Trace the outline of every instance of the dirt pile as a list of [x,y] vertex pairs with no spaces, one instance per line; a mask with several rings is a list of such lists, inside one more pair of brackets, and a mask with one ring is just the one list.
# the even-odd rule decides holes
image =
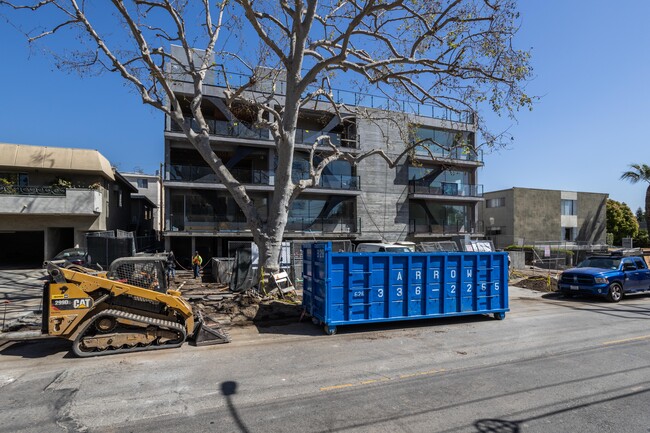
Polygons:
[[225,326],[268,325],[285,323],[297,321],[302,312],[300,293],[288,293],[278,300],[278,294],[270,295],[264,295],[254,290],[249,290],[242,293],[231,293],[227,285],[217,283],[199,282],[189,279],[177,286],[181,291],[183,297],[188,300],[196,312],[200,312],[204,316],[216,321]]
[[547,276],[548,277],[540,276],[536,276],[532,277],[527,277],[522,279],[515,282],[511,282],[511,285],[518,287],[527,289],[532,290],[544,292],[552,292],[556,291],[557,287],[557,279],[553,277]]

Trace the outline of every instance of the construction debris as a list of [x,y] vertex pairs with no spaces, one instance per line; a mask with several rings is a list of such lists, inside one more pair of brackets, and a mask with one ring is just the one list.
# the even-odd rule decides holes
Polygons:
[[[302,312],[300,295],[291,284],[291,290],[274,290],[265,295],[252,288],[240,293],[234,293],[230,291],[228,284],[205,282],[191,279],[191,273],[180,272],[172,283],[172,287],[180,288],[183,297],[191,303],[194,309],[204,316],[225,326],[269,325],[297,321]],[[280,281],[281,287],[285,289],[289,287],[286,281]]]

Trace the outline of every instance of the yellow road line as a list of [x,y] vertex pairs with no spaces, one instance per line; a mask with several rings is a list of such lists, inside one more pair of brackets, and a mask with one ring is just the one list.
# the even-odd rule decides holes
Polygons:
[[354,387],[373,384],[375,383],[409,378],[420,376],[431,375],[447,371],[444,369],[439,369],[437,370],[432,370],[400,375],[394,378],[388,377],[378,379],[374,379],[364,380],[357,383],[349,383],[343,384],[324,387],[320,387],[320,391],[330,391],[345,388]]
[[343,384],[341,385],[337,385],[326,387],[324,387],[320,388],[320,391],[327,391],[356,386],[353,384]]
[[650,339],[650,335],[647,335],[643,336],[635,337],[624,339],[611,341],[603,342],[602,345],[611,345],[624,343],[628,342],[645,340]]

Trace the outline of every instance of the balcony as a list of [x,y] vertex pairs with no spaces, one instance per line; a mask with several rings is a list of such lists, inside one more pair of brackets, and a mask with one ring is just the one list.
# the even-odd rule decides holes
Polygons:
[[[206,119],[210,135],[236,138],[273,141],[269,129],[249,128],[240,122],[231,122],[220,120]],[[339,133],[297,128],[294,143],[299,144],[312,145],[319,136],[325,135],[329,136],[331,143],[337,147],[352,148],[357,148],[356,138],[347,138]],[[185,117],[185,123],[188,127],[196,132],[201,131],[195,119],[191,117]],[[182,128],[175,122],[171,121],[170,132],[183,132]]]
[[[248,128],[240,122],[231,122],[220,120],[206,119],[210,135],[249,139],[270,140],[269,130],[265,129]],[[199,125],[193,117],[185,117],[185,125],[196,132],[200,131]],[[175,122],[171,120],[171,132],[183,132],[183,129]]]
[[[207,183],[221,183],[214,172],[210,167],[185,165],[176,165],[170,165],[169,176],[169,181]],[[272,172],[264,170],[238,169],[232,169],[231,172],[236,179],[243,184],[258,185],[270,185],[270,178]]]
[[49,186],[35,186],[21,187],[3,184],[0,188],[0,214],[41,215],[87,215],[96,216],[102,212],[102,193],[96,190],[83,188],[65,188]]
[[409,195],[430,196],[441,196],[477,198],[483,197],[483,185],[473,185],[442,182],[435,182],[424,185],[419,180],[409,180]]
[[483,229],[483,221],[471,222],[467,221],[454,223],[442,223],[444,224],[435,223],[425,219],[411,219],[409,222],[409,233],[412,234],[428,235],[437,236],[435,235],[445,236],[467,234],[482,234],[484,230]]
[[426,150],[417,148],[415,153],[417,158],[422,159],[440,159],[471,162],[474,163],[483,164],[483,150],[479,149],[475,151],[468,151],[462,148],[442,149],[437,147],[432,149]]
[[[357,106],[389,111],[395,111],[437,119],[470,124],[474,124],[474,117],[470,111],[455,111],[441,106],[379,95],[375,95],[340,89],[331,89],[329,96],[338,104],[345,104],[351,106]],[[228,85],[238,87],[249,83],[250,75],[220,70],[214,73],[214,85],[218,87],[228,87]],[[271,82],[270,80],[259,80],[258,84],[254,90],[260,93],[272,93],[276,95],[286,95],[286,81]],[[324,96],[316,97],[315,101],[330,103],[330,99]],[[308,86],[306,91],[310,93],[318,89],[318,86]]]
[[[207,231],[227,233],[237,233],[249,228],[243,216],[207,215],[196,215],[178,216],[172,215],[172,231]],[[334,234],[355,233],[360,231],[361,224],[360,219],[348,218],[295,218],[289,217],[286,228],[286,232],[316,233],[327,233]]]
[[361,223],[360,219],[350,218],[301,218],[289,217],[286,228],[288,232],[324,233],[339,234],[360,232],[361,228]]
[[[338,175],[322,175],[317,188],[355,191],[360,189],[360,176]],[[303,172],[298,172],[294,171],[292,174],[292,180],[295,182],[309,178],[309,173]]]
[[232,232],[236,233],[248,229],[245,219],[241,216],[209,215],[189,215],[185,216],[181,215],[172,215],[172,231],[199,231],[222,232],[227,233]]

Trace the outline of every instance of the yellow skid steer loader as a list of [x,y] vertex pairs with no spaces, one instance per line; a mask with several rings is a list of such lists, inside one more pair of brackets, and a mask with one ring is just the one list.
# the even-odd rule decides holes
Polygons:
[[230,342],[229,336],[216,324],[208,326],[199,314],[195,315],[190,304],[182,298],[180,292],[166,288],[165,257],[157,256],[120,258],[114,261],[108,271],[96,271],[74,265],[62,268],[50,263],[47,268],[50,279],[44,284],[42,332],[51,336],[57,336],[71,340],[74,354],[83,357],[180,347],[186,340],[192,340],[197,346]]

